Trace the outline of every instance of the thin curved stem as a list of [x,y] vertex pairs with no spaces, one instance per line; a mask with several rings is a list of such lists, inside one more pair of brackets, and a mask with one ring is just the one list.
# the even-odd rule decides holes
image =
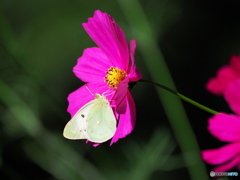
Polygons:
[[140,79],[142,80],[137,81],[139,82],[143,82],[151,84],[161,88],[177,96],[181,99],[195,106],[212,114],[217,114],[218,112],[201,104],[187,97],[168,87],[161,84],[160,84],[146,80]]

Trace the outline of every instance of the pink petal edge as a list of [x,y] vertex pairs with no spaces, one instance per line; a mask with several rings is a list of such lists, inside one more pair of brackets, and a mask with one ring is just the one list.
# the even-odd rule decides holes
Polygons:
[[217,71],[217,76],[213,78],[212,78],[208,81],[206,85],[206,89],[212,93],[218,95],[222,95],[230,83],[237,79],[239,77],[237,73],[230,67],[232,66],[227,65],[222,67]]
[[239,115],[240,115],[240,92],[239,94],[240,90],[240,77],[238,80],[234,81],[231,83],[230,83],[228,87],[224,93],[224,97],[233,111]]
[[117,89],[115,94],[114,99],[116,103],[116,112],[119,114],[125,114],[127,106],[126,103],[127,105],[127,99],[126,101],[127,96],[128,88],[129,79],[127,78],[125,79],[119,84],[118,89]]
[[222,165],[218,166],[213,169],[214,172],[226,172],[240,164],[240,155],[238,155],[238,156],[234,158],[230,161]]
[[129,73],[128,77],[130,81],[137,81],[141,79],[142,77],[142,76],[139,70],[136,66],[135,64],[135,60],[134,56],[136,47],[136,39],[135,41],[134,39],[130,41],[130,58],[131,60],[129,66],[128,75]]
[[240,143],[240,117],[235,115],[229,115],[224,113],[220,113],[213,116],[213,117],[209,119],[209,123],[208,128],[209,132],[215,136],[217,138],[222,141],[228,142],[239,141]]
[[135,125],[136,117],[136,110],[134,101],[130,93],[131,92],[127,92],[127,106],[126,113],[120,115],[120,119],[118,123],[118,126],[116,132],[111,141],[110,145],[111,145],[117,141],[119,140],[117,139],[123,138],[127,135],[130,134],[133,129]]
[[230,63],[231,67],[236,71],[234,72],[237,72],[240,78],[240,55],[232,55],[232,57],[230,59]]
[[235,157],[240,154],[240,142],[236,143],[231,143],[224,146],[220,148],[216,149],[206,150],[204,150],[200,153],[202,154],[202,159],[206,162],[213,165],[216,165],[225,163]]

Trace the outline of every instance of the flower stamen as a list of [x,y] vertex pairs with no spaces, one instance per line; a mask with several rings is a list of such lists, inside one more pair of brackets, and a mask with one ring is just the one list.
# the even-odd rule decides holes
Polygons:
[[111,66],[106,73],[108,74],[104,77],[105,81],[109,86],[109,88],[116,89],[118,88],[118,84],[123,80],[124,80],[127,75],[126,72],[118,68],[114,67]]

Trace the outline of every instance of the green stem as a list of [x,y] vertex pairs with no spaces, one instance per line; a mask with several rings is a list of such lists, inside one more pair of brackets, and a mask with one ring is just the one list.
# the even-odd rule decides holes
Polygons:
[[137,82],[145,82],[159,87],[165,90],[166,90],[171,93],[177,96],[181,99],[201,109],[213,114],[217,114],[218,112],[201,104],[187,97],[168,87],[161,84],[156,83],[146,80],[145,80],[142,79]]
[[[152,28],[148,18],[145,13],[142,5],[139,0],[118,0],[119,4],[122,9],[124,14],[129,22],[129,27],[131,27],[132,33],[137,40],[138,44],[138,49],[145,62],[146,68],[154,82],[160,82],[173,89],[176,89],[173,80],[166,64],[157,40],[160,39],[155,37],[163,35]],[[199,145],[198,147],[197,141],[181,102],[177,96],[171,96],[168,92],[163,90],[162,88],[158,88],[157,91],[161,102],[171,125],[176,138],[183,153],[184,162],[189,170],[190,179],[195,180],[205,180],[209,179],[209,173],[207,173],[205,165],[201,159]]]

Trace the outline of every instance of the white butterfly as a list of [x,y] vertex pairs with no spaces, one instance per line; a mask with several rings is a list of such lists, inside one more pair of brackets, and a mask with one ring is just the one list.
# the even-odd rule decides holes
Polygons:
[[77,140],[75,139],[86,139],[92,142],[99,143],[105,142],[106,141],[110,139],[114,136],[116,129],[116,119],[112,109],[109,102],[106,98],[105,96],[99,94],[95,94],[95,99],[89,102],[82,107],[72,118],[66,125],[64,129],[63,135],[65,138]]

